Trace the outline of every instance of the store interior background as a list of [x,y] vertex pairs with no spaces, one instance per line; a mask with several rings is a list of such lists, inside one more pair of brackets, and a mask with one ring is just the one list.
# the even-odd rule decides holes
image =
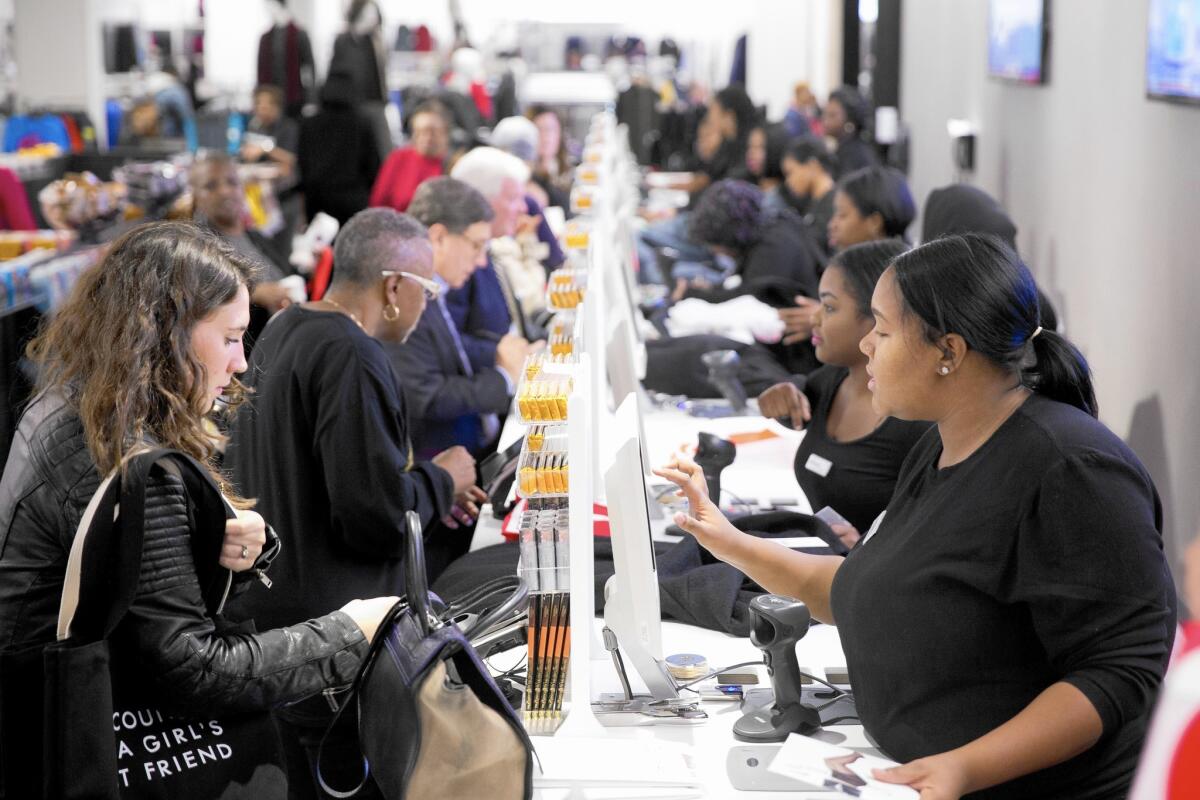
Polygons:
[[[862,0],[857,11],[862,19],[899,14],[899,117],[907,132],[909,177],[918,204],[936,187],[961,179],[996,195],[1018,224],[1020,251],[1058,307],[1063,331],[1082,347],[1095,372],[1103,421],[1130,444],[1151,471],[1163,499],[1167,553],[1179,579],[1182,551],[1200,529],[1200,205],[1200,108],[1150,100],[1145,93],[1147,0],[1053,0],[1047,84],[1027,87],[987,77],[987,3],[979,0]],[[748,35],[747,90],[775,119],[783,115],[795,80],[808,80],[821,100],[847,74],[843,58],[848,3],[843,0],[742,0],[736,3],[622,0],[583,4],[548,0],[458,0],[472,42],[481,49],[519,45],[528,54],[542,46],[560,54],[565,31],[587,30],[635,34],[652,44],[669,35],[690,55],[691,73],[717,89],[726,82],[737,36]],[[271,24],[265,0],[204,0],[205,19],[198,18],[196,0],[0,0],[0,24],[10,26],[1,80],[31,103],[83,103],[98,121],[113,79],[104,75],[99,34],[104,24],[136,21],[145,29],[205,28],[205,74],[217,92],[247,99],[254,82],[257,39]],[[344,27],[339,0],[291,0],[288,5],[312,38],[318,73],[328,64],[334,38]],[[448,2],[380,1],[386,32],[402,24],[427,24],[440,44],[454,38]],[[956,168],[946,122],[966,119],[976,130],[975,165],[969,173]]]

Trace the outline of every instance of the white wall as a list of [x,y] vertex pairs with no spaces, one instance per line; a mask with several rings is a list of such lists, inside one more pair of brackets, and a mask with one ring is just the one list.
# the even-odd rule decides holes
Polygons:
[[1179,577],[1179,554],[1200,526],[1200,254],[1200,109],[1149,101],[1144,95],[1147,0],[1054,0],[1048,86],[1027,88],[986,78],[986,1],[906,0],[903,15],[902,72],[903,116],[912,129],[912,184],[917,201],[954,178],[945,119],[965,116],[980,127],[974,183],[999,197],[1017,222],[1020,252],[1057,303],[1067,334],[1084,350],[1095,372],[1102,419],[1133,446],[1152,473],[1165,504],[1168,552]]
[[795,0],[788,2],[773,0],[760,0],[751,7],[753,11],[749,23],[748,91],[755,103],[767,103],[769,119],[781,119],[793,99],[793,86],[800,80],[808,81],[815,94],[822,99],[840,84],[840,61],[842,49],[841,24],[841,3],[837,0]]
[[101,0],[16,0],[12,8],[14,29],[14,58],[17,69],[17,85],[21,99],[32,108],[41,105],[85,108],[98,128],[102,141],[105,133],[103,49],[101,35]]
[[[691,54],[693,75],[717,89],[726,84],[736,38],[743,33],[749,34],[749,91],[756,101],[767,104],[772,117],[781,117],[790,101],[793,84],[807,79],[821,96],[837,85],[841,47],[840,0],[745,0],[737,4],[708,7],[689,0],[610,0],[596,4],[572,3],[559,0],[459,0],[471,39],[480,47],[499,40],[512,44],[517,23],[533,21],[559,25],[608,25],[645,38],[652,50],[664,36],[672,37]],[[258,38],[271,24],[267,0],[205,0],[205,76],[215,91],[246,99],[255,83]],[[199,24],[196,0],[49,0],[45,6],[75,23],[87,8],[98,42],[100,23],[137,21],[146,29],[176,29]],[[310,34],[318,76],[324,77],[335,37],[342,29],[346,0],[290,0],[288,7]],[[388,32],[400,24],[427,24],[443,47],[451,41],[453,31],[448,0],[414,4],[406,0],[379,0]],[[62,37],[22,35],[20,25],[16,34],[30,53],[34,48],[60,59],[59,46],[45,48],[45,41],[62,42]],[[33,14],[40,0],[0,0],[0,18],[15,1]],[[70,80],[82,88],[86,73],[64,69],[54,80]]]
[[217,90],[239,96],[243,105],[248,105],[251,92],[257,81],[257,63],[258,43],[261,35],[273,25],[264,0],[207,0],[205,8],[205,77]]
[[103,0],[100,12],[102,20],[106,22],[139,23],[144,30],[172,29],[184,24],[195,24],[199,20],[196,0]]

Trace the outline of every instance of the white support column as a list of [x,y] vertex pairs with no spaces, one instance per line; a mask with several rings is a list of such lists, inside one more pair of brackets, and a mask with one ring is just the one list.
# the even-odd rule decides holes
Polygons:
[[92,118],[100,142],[107,142],[105,106],[105,79],[101,22],[102,0],[14,0],[15,59],[17,66],[17,92],[25,108],[45,105],[78,107],[86,110]]
[[842,48],[841,13],[839,0],[791,0],[785,3],[774,0],[757,0],[748,24],[748,92],[755,102],[768,105],[768,118],[775,120],[782,118],[792,100],[794,83],[803,80],[808,81],[817,97],[823,102],[829,91],[839,85]]

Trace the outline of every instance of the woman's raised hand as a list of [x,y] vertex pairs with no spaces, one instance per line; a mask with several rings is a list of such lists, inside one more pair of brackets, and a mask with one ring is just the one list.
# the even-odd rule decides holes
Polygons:
[[719,558],[723,558],[734,541],[744,534],[736,529],[724,516],[708,495],[706,480],[702,468],[693,461],[678,457],[653,473],[677,485],[689,504],[689,514],[677,513],[673,521],[685,531],[695,536],[699,543]]

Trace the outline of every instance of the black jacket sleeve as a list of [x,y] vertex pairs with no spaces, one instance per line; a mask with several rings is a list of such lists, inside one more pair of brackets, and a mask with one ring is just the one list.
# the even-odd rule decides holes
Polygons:
[[1039,639],[1062,680],[1078,688],[1095,706],[1107,734],[1148,712],[1165,671],[1175,628],[1175,594],[1162,549],[1162,538],[1149,521],[1162,518],[1157,498],[1147,478],[1125,461],[1105,453],[1089,451],[1067,456],[1046,474],[1032,510],[1023,522],[1019,535],[1015,599],[1028,607]]
[[[387,347],[390,360],[399,377],[412,420],[453,420],[465,415],[486,413],[503,414],[509,409],[511,400],[508,390],[508,384],[496,368],[488,368],[476,371],[469,377],[458,372],[448,373],[440,364],[433,326],[423,319],[404,344],[395,344]],[[431,305],[425,314],[441,312]]]
[[413,463],[406,413],[394,375],[381,346],[373,340],[352,343],[355,350],[338,353],[323,364],[319,390],[322,395],[314,426],[314,449],[318,454],[331,504],[330,515],[333,531],[350,547],[364,555],[398,559],[407,553],[403,537],[406,511],[415,509],[425,527],[448,514],[453,503],[453,481],[446,471],[429,462]]
[[179,477],[155,468],[147,488],[145,538],[138,591],[130,611],[117,633],[120,642],[130,643],[164,701],[181,711],[240,711],[259,710],[290,703],[352,680],[368,646],[361,629],[346,615],[338,611],[301,624],[259,633],[219,633],[214,619],[207,613],[193,560],[191,532],[194,521],[185,487]]

